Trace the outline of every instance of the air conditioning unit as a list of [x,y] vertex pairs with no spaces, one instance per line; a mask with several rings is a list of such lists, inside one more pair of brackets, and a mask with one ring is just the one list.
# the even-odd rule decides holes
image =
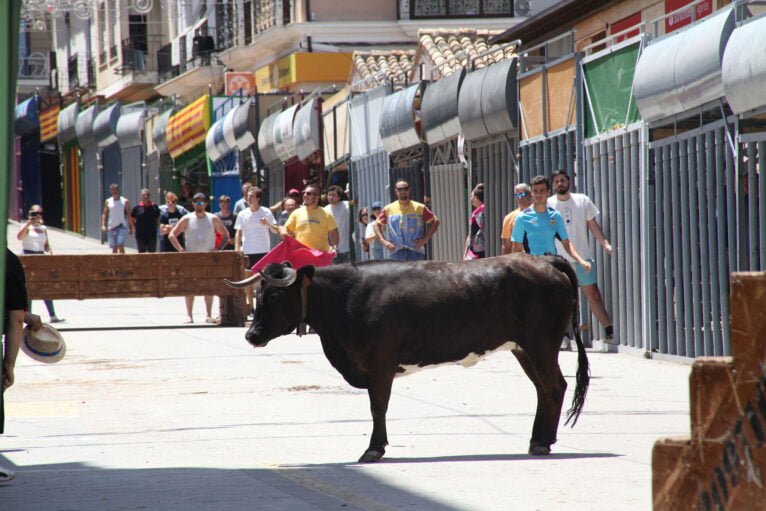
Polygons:
[[531,11],[530,0],[514,0],[514,16],[529,16]]

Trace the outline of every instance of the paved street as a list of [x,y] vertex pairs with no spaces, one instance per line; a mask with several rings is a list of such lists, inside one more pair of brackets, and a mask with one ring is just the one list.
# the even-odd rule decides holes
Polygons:
[[[6,435],[0,438],[0,463],[16,467],[17,479],[0,487],[0,510],[112,510],[135,509],[178,510],[475,510],[646,510],[651,508],[651,447],[659,437],[689,434],[688,366],[617,353],[589,353],[593,376],[583,415],[574,429],[562,427],[551,457],[528,457],[526,453],[535,407],[534,389],[510,353],[500,353],[470,369],[447,367],[421,372],[396,381],[389,411],[389,447],[383,462],[366,466],[354,463],[368,444],[371,424],[366,393],[349,387],[326,361],[316,336],[288,336],[256,351],[243,340],[244,329],[181,324],[185,316],[182,298],[56,302],[68,351],[64,360],[49,367],[20,354],[15,386],[6,393]],[[57,253],[109,252],[104,245],[54,232],[51,243]],[[571,403],[577,354],[563,351],[559,359],[570,386],[565,406]],[[47,319],[42,302],[34,302],[34,310]],[[11,239],[17,228],[9,225],[9,246],[18,247]],[[201,320],[203,305],[198,299],[197,315]]]

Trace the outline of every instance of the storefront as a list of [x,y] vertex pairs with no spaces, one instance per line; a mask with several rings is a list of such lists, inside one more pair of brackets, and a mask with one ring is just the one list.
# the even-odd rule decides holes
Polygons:
[[173,160],[175,170],[178,174],[180,190],[179,197],[180,201],[190,206],[191,197],[197,190],[209,195],[210,191],[210,171],[205,146],[206,135],[211,125],[211,96],[205,95],[195,101],[171,117],[168,122],[166,129],[166,140],[168,151]]
[[93,128],[95,119],[99,112],[99,105],[92,105],[78,114],[75,126],[77,141],[81,151],[82,173],[82,214],[83,222],[81,228],[81,233],[88,237],[96,239],[102,239],[101,224],[104,197],[102,193],[102,177],[99,166],[99,148]]
[[76,123],[79,112],[79,103],[74,102],[59,111],[57,122],[57,132],[59,147],[61,155],[62,183],[64,202],[63,214],[64,220],[64,228],[69,231],[77,233],[82,233],[83,226],[82,219],[83,210],[82,203],[80,155],[77,144]]

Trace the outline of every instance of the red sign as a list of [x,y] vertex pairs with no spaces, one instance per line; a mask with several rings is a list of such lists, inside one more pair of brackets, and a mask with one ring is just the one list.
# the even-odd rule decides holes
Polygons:
[[[694,10],[694,21],[698,20],[712,13],[713,11],[713,4],[712,0],[704,0],[688,8],[681,10],[670,15],[665,18],[665,32],[669,33],[679,28],[692,23],[692,13]],[[665,0],[665,11],[666,15],[683,7],[693,2],[690,0]]]
[[225,95],[230,96],[237,94],[241,90],[243,91],[243,95],[250,95],[254,93],[256,84],[254,72],[225,72]]
[[[641,12],[637,12],[614,23],[610,27],[610,35],[621,33],[623,34],[616,38],[615,42],[620,42],[638,35],[640,30],[637,26],[642,22]],[[627,32],[624,32],[632,27],[637,27],[636,28]]]

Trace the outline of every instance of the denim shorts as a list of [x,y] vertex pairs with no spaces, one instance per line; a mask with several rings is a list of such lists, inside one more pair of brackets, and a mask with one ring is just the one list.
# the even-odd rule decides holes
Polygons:
[[597,267],[595,261],[592,259],[587,259],[585,260],[591,264],[591,270],[586,273],[583,267],[578,263],[572,260],[572,264],[575,268],[578,281],[578,285],[581,287],[596,284],[597,282]]
[[109,229],[108,233],[109,241],[109,248],[116,248],[125,245],[128,229],[123,225],[122,225]]

